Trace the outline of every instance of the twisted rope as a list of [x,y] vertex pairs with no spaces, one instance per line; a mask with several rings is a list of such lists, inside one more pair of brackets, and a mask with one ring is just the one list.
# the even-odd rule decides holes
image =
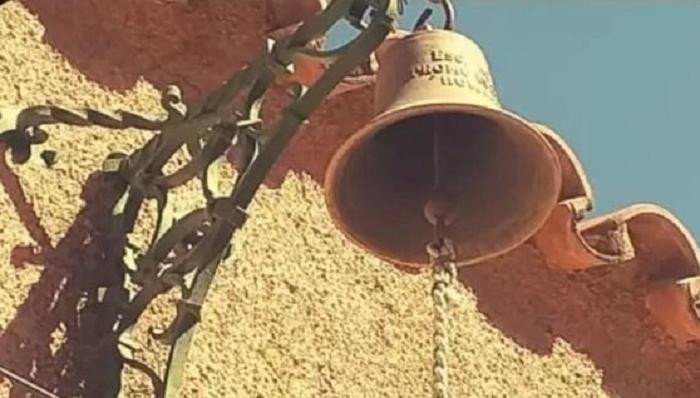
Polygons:
[[445,239],[441,239],[429,245],[427,249],[433,268],[433,279],[432,294],[434,310],[434,336],[433,340],[434,346],[433,381],[433,397],[438,398],[449,398],[449,368],[448,363],[450,330],[448,317],[449,313],[448,291],[456,277],[455,253],[451,241]]

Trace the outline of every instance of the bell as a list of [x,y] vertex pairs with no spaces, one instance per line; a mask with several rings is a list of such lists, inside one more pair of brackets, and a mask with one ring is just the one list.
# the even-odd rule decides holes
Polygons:
[[556,204],[561,186],[561,172],[555,153],[542,134],[521,118],[502,108],[496,94],[486,58],[477,44],[461,34],[448,30],[424,30],[389,37],[376,52],[378,67],[375,90],[375,116],[368,125],[351,136],[333,156],[325,177],[326,204],[335,223],[350,240],[381,258],[398,264],[418,267],[430,264],[425,246],[436,239],[436,232],[453,240],[458,265],[473,264],[504,253],[523,243],[541,227]]

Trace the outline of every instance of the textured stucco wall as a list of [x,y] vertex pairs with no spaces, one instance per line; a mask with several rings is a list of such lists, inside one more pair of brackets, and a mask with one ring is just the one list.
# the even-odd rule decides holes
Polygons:
[[[221,270],[206,305],[187,372],[185,397],[411,397],[430,396],[432,319],[429,274],[407,274],[369,256],[347,243],[332,226],[323,205],[321,187],[309,178],[291,173],[278,189],[263,189],[252,207],[250,221],[236,237],[234,255]],[[19,167],[0,160],[0,210],[4,216],[0,228],[0,363],[70,397],[80,390],[79,381],[91,362],[81,355],[81,347],[90,343],[90,331],[77,325],[72,314],[80,293],[99,273],[99,257],[106,243],[101,238],[100,177],[91,176],[110,151],[135,149],[147,137],[131,131],[130,138],[98,129],[53,127],[46,147],[59,151],[59,163],[49,170],[35,153],[30,163]],[[566,341],[555,339],[552,349],[537,353],[525,348],[490,323],[478,309],[473,291],[460,286],[453,311],[452,386],[457,397],[605,397],[601,373],[583,353],[576,352]],[[151,84],[140,80],[122,92],[114,92],[88,78],[43,41],[44,28],[19,2],[11,1],[0,8],[0,102],[26,105],[46,102],[111,109],[124,108],[159,114],[158,93]],[[150,308],[133,337],[144,345],[136,357],[161,372],[165,351],[145,333],[149,325],[163,325],[171,314],[172,298],[164,298]],[[127,369],[124,397],[150,397],[150,383],[142,372]],[[182,212],[199,204],[189,194],[195,187],[179,189],[176,208]],[[23,397],[26,390],[0,380],[0,396]],[[153,220],[148,212],[144,226]]]

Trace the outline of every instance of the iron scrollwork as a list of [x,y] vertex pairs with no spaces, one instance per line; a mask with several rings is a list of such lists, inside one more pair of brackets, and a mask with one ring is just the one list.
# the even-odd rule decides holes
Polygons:
[[[88,109],[76,110],[53,106],[35,106],[24,109],[2,108],[4,121],[13,120],[14,126],[0,135],[16,163],[24,163],[30,158],[32,145],[44,143],[50,137],[40,126],[55,123],[79,126],[97,126],[118,130],[130,128],[156,132],[142,148],[130,154],[114,153],[105,160],[103,171],[115,177],[121,196],[113,208],[115,255],[123,266],[122,275],[112,286],[105,286],[98,296],[115,315],[116,322],[100,342],[100,348],[109,351],[119,346],[120,355],[107,355],[103,369],[120,369],[130,361],[128,333],[151,302],[158,296],[176,288],[181,290],[176,316],[164,330],[151,332],[157,339],[171,346],[166,375],[156,390],[158,395],[171,398],[179,395],[187,352],[195,326],[200,320],[200,310],[219,265],[229,255],[233,233],[246,222],[246,210],[270,168],[299,128],[337,85],[367,59],[394,28],[406,0],[333,0],[326,8],[300,25],[293,34],[275,41],[270,39],[264,53],[254,62],[231,77],[202,100],[191,104],[183,102],[180,90],[174,86],[167,87],[162,94],[162,105],[168,116],[161,120],[123,111],[111,113]],[[297,83],[293,89],[294,99],[274,125],[266,126],[260,115],[265,95],[278,77],[292,73],[294,63],[306,58],[325,64],[322,76],[309,88]],[[229,195],[216,196],[209,187],[211,182],[210,166],[231,147],[236,147],[243,154],[236,181]],[[172,217],[168,203],[169,190],[199,177],[207,205],[176,220]],[[156,200],[158,215],[150,245],[142,252],[128,241],[127,236],[134,228],[139,210],[147,200]],[[310,48],[307,44],[323,35],[340,19],[348,19],[361,32],[351,42],[335,50],[325,51]],[[189,152],[191,160],[173,174],[165,174],[163,168],[182,146]],[[119,393],[120,381],[103,382],[99,396],[115,396]],[[139,287],[131,298],[124,285],[127,277]]]

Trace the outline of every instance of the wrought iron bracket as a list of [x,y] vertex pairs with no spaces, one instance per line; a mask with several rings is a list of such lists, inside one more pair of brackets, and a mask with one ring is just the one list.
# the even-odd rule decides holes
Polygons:
[[[190,342],[210,285],[223,258],[229,257],[232,235],[247,221],[247,208],[271,167],[299,128],[340,82],[369,57],[395,27],[406,0],[333,0],[324,10],[306,20],[289,36],[268,41],[259,58],[224,82],[201,101],[189,104],[183,102],[180,90],[172,85],[162,92],[161,105],[168,112],[165,119],[142,116],[126,111],[109,112],[44,105],[25,108],[0,107],[0,139],[9,149],[15,162],[22,164],[30,158],[32,146],[46,141],[50,136],[40,127],[47,125],[97,126],[115,130],[133,129],[153,131],[154,135],[143,147],[130,154],[113,153],[104,162],[102,171],[118,178],[123,193],[113,209],[113,233],[122,246],[114,252],[121,253],[123,270],[139,287],[136,294],[111,305],[119,311],[117,323],[107,328],[114,331],[103,336],[100,346],[107,350],[128,339],[128,333],[154,298],[176,287],[180,287],[182,297],[177,306],[177,314],[165,331],[156,335],[161,341],[172,346],[165,375],[163,397],[178,397]],[[325,64],[325,72],[311,87],[294,84],[290,90],[294,98],[274,125],[266,126],[259,116],[265,96],[280,77],[290,78],[294,71],[294,63],[310,59]],[[210,173],[210,166],[233,146],[242,151],[244,156],[233,190],[227,195],[216,194],[209,186],[216,173]],[[208,206],[193,211],[176,220],[168,203],[169,190],[199,177]],[[125,236],[133,230],[139,210],[146,200],[155,200],[158,205],[158,217],[149,247],[142,252],[130,244]],[[328,51],[310,49],[306,44],[324,35],[335,23],[345,18],[360,29],[359,35],[343,47]],[[163,167],[182,146],[188,150],[192,160],[169,176],[162,171]],[[123,358],[103,365],[105,371],[118,370],[131,358]],[[99,396],[117,396],[117,381],[105,387]],[[184,286],[185,275],[193,274],[192,286]],[[237,108],[240,98],[244,99],[244,107]],[[123,288],[122,281],[116,281],[117,288]]]

